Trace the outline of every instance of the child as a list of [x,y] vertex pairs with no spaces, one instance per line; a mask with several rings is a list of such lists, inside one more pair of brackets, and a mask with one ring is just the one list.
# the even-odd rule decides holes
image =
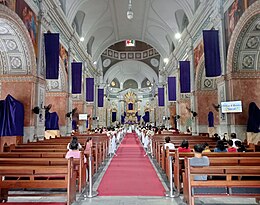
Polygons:
[[237,152],[237,150],[234,146],[233,148],[233,144],[234,144],[232,140],[229,140],[228,143],[228,147],[227,151],[230,152]]

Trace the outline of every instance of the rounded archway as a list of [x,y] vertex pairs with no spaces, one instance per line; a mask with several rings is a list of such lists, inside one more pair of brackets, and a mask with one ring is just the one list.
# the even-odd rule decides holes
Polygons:
[[33,45],[31,39],[27,30],[24,24],[18,15],[7,7],[0,4],[0,50],[2,51],[0,57],[0,74],[5,75],[26,75],[30,74],[32,75],[36,75],[36,58]]

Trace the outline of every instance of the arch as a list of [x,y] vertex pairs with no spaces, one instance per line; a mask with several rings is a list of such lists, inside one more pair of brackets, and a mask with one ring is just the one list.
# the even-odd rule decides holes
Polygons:
[[110,67],[108,71],[105,73],[103,81],[109,83],[116,77],[117,78],[119,82],[123,82],[127,80],[128,79],[134,79],[141,84],[142,80],[146,77],[150,82],[154,82],[154,80],[157,85],[158,81],[158,77],[154,70],[151,68],[146,64],[140,61],[135,61],[129,60],[127,61],[121,61],[117,63]]
[[[239,20],[233,32],[231,37],[227,55],[227,73],[230,73],[234,71],[239,70],[239,66],[241,66],[238,61],[242,61],[243,64],[243,60],[239,59],[241,57],[241,53],[240,51],[242,48],[243,44],[249,38],[245,39],[246,35],[251,28],[252,30],[252,25],[253,23],[256,27],[256,28],[260,27],[259,22],[260,14],[260,1],[257,1],[249,7],[243,14]],[[258,57],[259,55],[259,48],[258,50]],[[258,23],[257,25],[254,24]],[[259,58],[258,61],[259,63]]]
[[123,84],[123,89],[127,89],[130,88],[134,89],[138,89],[138,84],[135,80],[131,79],[126,80]]
[[94,36],[91,36],[87,44],[87,53],[91,55],[92,57],[92,48],[95,38]]
[[180,9],[181,10],[177,10],[175,13],[175,17],[178,25],[179,32],[182,33],[184,29],[188,26],[189,22],[188,18],[185,13],[184,10]]
[[36,58],[33,45],[31,39],[27,30],[24,24],[18,15],[7,7],[0,4],[0,32],[1,36],[0,41],[0,74],[25,75],[31,74],[32,75],[36,75]]
[[77,32],[79,36],[82,36],[82,25],[84,21],[85,17],[85,13],[82,11],[78,11],[73,21],[74,25],[75,23],[76,28],[76,32]]
[[47,88],[46,90],[50,92],[67,92],[68,90],[68,86],[66,82],[67,82],[67,72],[63,61],[62,60],[61,56],[59,59],[59,78],[56,80],[46,80],[47,82]]

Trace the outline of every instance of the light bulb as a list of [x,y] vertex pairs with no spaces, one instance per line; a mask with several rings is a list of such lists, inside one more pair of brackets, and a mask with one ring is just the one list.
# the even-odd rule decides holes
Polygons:
[[132,10],[128,10],[127,13],[127,17],[129,20],[133,19],[133,15],[134,15]]

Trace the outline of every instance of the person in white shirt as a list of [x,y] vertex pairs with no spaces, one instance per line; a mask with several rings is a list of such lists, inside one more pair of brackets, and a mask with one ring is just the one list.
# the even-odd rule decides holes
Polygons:
[[165,142],[167,143],[164,144],[164,148],[165,150],[168,146],[169,150],[175,150],[175,148],[174,144],[170,142],[170,137],[165,137]]
[[236,138],[236,133],[231,133],[230,137],[231,135],[231,139],[233,142],[233,146],[231,146],[237,148],[235,144],[236,140],[237,141],[243,142],[241,140]]

